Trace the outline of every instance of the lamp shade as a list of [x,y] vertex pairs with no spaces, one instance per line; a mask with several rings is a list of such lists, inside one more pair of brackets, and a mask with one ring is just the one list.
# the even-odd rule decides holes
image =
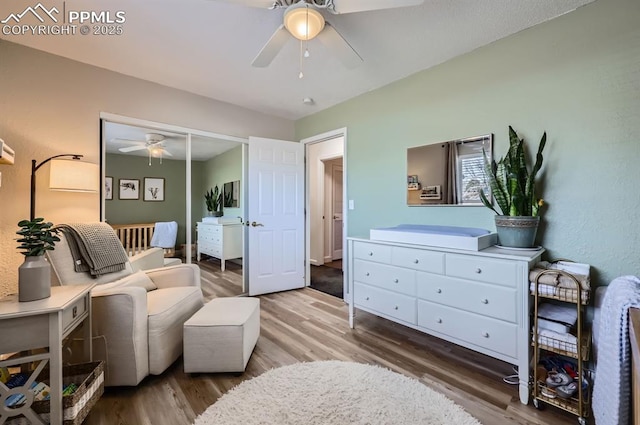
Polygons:
[[98,165],[77,160],[61,160],[52,160],[50,164],[50,181],[49,186],[50,190],[84,192],[97,192],[100,186],[99,181],[100,174]]
[[285,12],[284,21],[285,28],[296,38],[300,40],[311,40],[319,34],[325,26],[325,22],[324,18],[318,10],[311,8],[305,3],[298,3],[289,7]]

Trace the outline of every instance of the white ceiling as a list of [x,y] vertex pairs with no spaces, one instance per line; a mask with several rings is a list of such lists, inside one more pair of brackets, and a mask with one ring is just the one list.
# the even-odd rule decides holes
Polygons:
[[[283,10],[269,10],[215,0],[151,0],[141,1],[119,0],[65,0],[65,10],[124,11],[126,16],[122,35],[22,36],[0,34],[1,38],[100,67],[288,119],[298,119],[443,62],[504,37],[571,11],[594,0],[427,0],[420,6],[336,15],[322,12],[364,60],[361,66],[349,71],[315,39],[309,42],[310,58],[304,60],[304,79],[298,79],[300,56],[299,43],[292,37],[268,68],[252,68],[250,63],[282,21]],[[0,1],[0,20],[36,4],[38,0]],[[62,12],[63,1],[46,1],[46,6],[56,5]],[[307,106],[301,102],[306,97],[314,98],[315,104]]]
[[[186,135],[155,129],[110,122],[105,122],[103,138],[105,142],[105,149],[107,153],[148,157],[149,153],[147,149],[143,149],[126,153],[120,152],[119,148],[138,146],[144,147],[146,141],[145,136],[148,132],[166,136],[161,145],[173,156],[163,156],[163,159],[180,160],[186,160]],[[240,145],[240,143],[218,138],[209,138],[192,135],[191,146],[191,159],[197,161],[205,161]],[[153,158],[151,163],[156,164],[160,160]]]

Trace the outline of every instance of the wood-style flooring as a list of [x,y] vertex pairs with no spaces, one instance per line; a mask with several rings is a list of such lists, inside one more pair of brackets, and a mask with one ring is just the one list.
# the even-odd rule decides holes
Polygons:
[[[269,369],[298,362],[335,359],[380,365],[416,379],[449,397],[486,425],[521,424],[576,425],[576,417],[550,406],[540,412],[530,404],[526,406],[519,402],[517,387],[503,383],[502,377],[513,373],[512,366],[364,312],[358,312],[355,330],[348,328],[347,307],[342,300],[309,288],[304,289],[261,296],[261,335],[244,374],[201,374],[193,376],[183,373],[182,357],[160,376],[149,376],[135,388],[119,387],[106,388],[105,393],[84,422],[85,425],[174,425],[191,424],[198,415],[230,389],[244,380],[257,376]],[[203,294],[207,300],[215,297],[239,295],[242,291],[239,267],[229,263],[226,271],[222,273],[214,260],[201,261]]]

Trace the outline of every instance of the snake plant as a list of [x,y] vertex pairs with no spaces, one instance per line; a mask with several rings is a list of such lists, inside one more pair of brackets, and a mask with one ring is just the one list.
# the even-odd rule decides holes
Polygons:
[[205,194],[205,198],[207,210],[211,212],[215,212],[219,211],[222,203],[222,193],[220,193],[217,184],[214,190],[210,189]]
[[[530,172],[526,159],[523,139],[519,139],[517,133],[509,126],[510,145],[507,154],[496,163],[494,159],[490,161],[485,152],[484,158],[485,168],[489,181],[492,194],[503,216],[538,216],[543,203],[542,199],[537,198],[535,189],[535,179],[542,165],[543,159],[542,153],[546,143],[546,131],[543,135],[538,147],[535,164]],[[484,205],[500,215],[491,203],[485,193],[481,189],[480,196]]]

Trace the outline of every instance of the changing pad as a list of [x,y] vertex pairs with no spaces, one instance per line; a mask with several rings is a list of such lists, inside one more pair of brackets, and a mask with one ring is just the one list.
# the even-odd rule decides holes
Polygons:
[[478,251],[484,249],[497,243],[497,235],[485,229],[465,227],[433,225],[407,224],[404,224],[393,227],[370,229],[370,239],[440,247]]

